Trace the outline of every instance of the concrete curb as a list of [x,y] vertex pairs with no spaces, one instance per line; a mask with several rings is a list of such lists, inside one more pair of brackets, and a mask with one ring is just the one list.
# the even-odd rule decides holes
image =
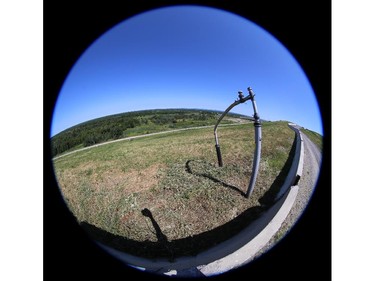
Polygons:
[[284,182],[289,184],[285,184],[281,187],[279,192],[276,197],[276,200],[278,200],[288,191],[289,187],[293,185],[297,185],[299,179],[302,175],[303,170],[304,154],[304,145],[302,136],[298,128],[294,127],[297,125],[290,123],[287,125],[295,132],[297,139],[296,145],[296,149],[292,164],[287,176]]
[[105,250],[115,257],[129,265],[145,271],[168,275],[174,275],[184,277],[213,276],[230,270],[245,264],[253,258],[259,250],[265,246],[272,237],[279,229],[292,208],[299,189],[297,183],[299,178],[302,174],[304,155],[303,139],[298,129],[294,127],[294,124],[289,124],[290,128],[295,131],[297,138],[296,151],[293,159],[292,166],[273,206],[268,209],[263,216],[253,222],[239,233],[226,241],[207,250],[195,256],[177,258],[173,263],[165,259],[157,259],[151,260],[130,255],[103,245],[99,243]]
[[[279,229],[289,213],[293,205],[298,192],[299,186],[292,186],[287,194],[284,195],[283,199],[273,206],[269,214],[264,215],[273,217],[265,227],[253,238],[249,242],[239,249],[223,258],[206,265],[196,267],[206,276],[210,276],[222,273],[234,269],[243,265],[254,258],[258,251],[262,249]],[[279,210],[275,215],[273,210]]]

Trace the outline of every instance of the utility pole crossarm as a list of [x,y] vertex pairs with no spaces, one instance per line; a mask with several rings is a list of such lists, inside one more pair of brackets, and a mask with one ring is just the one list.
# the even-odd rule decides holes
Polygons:
[[[233,107],[237,106],[237,105],[245,102],[251,98],[252,97],[248,96],[244,98],[243,99],[243,95],[241,99],[241,97],[230,105],[222,114],[215,125],[214,130],[216,132],[218,126],[221,121]],[[241,93],[243,92],[239,91],[239,96],[243,94]]]
[[222,114],[215,125],[214,129],[215,141],[215,145],[218,159],[219,165],[221,168],[223,166],[220,148],[218,139],[217,130],[218,125],[231,109],[239,104],[243,103],[250,99],[250,96],[248,96],[244,98],[242,94],[242,91],[238,91],[239,99],[232,103]]

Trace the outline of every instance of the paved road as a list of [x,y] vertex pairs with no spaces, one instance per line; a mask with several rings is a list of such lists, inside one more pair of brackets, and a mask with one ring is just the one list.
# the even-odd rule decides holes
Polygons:
[[308,150],[308,155],[310,155],[311,161],[316,161],[310,164],[312,164],[313,165],[309,168],[312,168],[318,173],[319,167],[320,167],[321,161],[322,156],[320,151],[316,145],[301,131],[301,134],[304,140],[305,148],[306,149]]

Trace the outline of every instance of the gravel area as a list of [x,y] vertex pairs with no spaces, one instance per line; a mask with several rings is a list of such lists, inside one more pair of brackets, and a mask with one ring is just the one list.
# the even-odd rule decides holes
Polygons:
[[305,134],[301,133],[304,141],[304,162],[302,176],[298,184],[299,188],[298,194],[294,204],[290,212],[279,230],[272,238],[263,249],[258,252],[258,254],[252,259],[255,259],[272,248],[293,226],[302,214],[308,203],[314,190],[316,182],[318,178],[320,169],[321,159],[321,152],[317,147]]

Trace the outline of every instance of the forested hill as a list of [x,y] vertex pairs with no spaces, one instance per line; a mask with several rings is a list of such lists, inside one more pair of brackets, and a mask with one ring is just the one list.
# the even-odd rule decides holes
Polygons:
[[[130,112],[108,116],[88,121],[74,126],[59,133],[51,138],[52,157],[67,151],[89,146],[99,143],[131,136],[146,134],[163,131],[170,129],[186,128],[190,127],[211,125],[215,124],[222,112],[196,109],[160,109],[156,110],[149,110]],[[251,119],[250,117],[233,113],[229,113],[227,117],[234,118]],[[223,120],[223,123],[231,123],[231,120]]]

